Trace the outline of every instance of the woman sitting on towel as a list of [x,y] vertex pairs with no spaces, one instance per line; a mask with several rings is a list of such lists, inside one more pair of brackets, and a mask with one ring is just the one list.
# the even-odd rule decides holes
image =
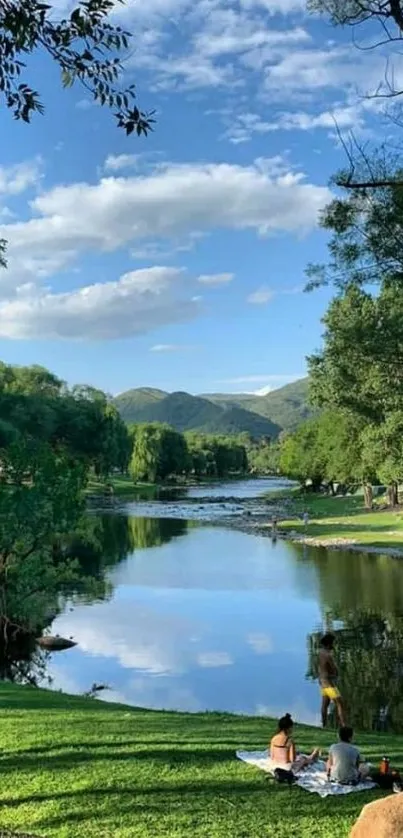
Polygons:
[[307,767],[317,760],[320,755],[319,749],[315,749],[308,757],[297,753],[295,744],[292,738],[293,726],[293,721],[290,714],[288,713],[280,719],[278,723],[278,731],[271,740],[270,745],[270,759],[279,766],[297,771]]

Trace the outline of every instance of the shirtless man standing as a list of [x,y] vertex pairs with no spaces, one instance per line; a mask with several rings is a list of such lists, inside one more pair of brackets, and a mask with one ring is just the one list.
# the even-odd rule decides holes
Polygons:
[[329,708],[331,701],[335,702],[339,725],[344,728],[345,724],[344,709],[342,698],[337,687],[337,680],[338,670],[334,658],[333,652],[335,639],[333,634],[327,633],[322,638],[320,642],[319,659],[319,681],[321,690],[322,700],[321,714],[323,727],[326,727]]

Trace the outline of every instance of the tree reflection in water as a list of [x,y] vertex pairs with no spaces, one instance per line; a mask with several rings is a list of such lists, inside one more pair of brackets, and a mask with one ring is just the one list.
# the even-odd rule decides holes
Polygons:
[[[339,688],[346,703],[349,722],[358,729],[367,730],[388,728],[397,732],[403,731],[403,584],[402,569],[399,562],[386,556],[337,552],[330,554],[323,550],[313,550],[309,557],[316,570],[323,617],[323,629],[334,631],[337,641],[336,654],[339,670]],[[317,678],[317,650],[320,632],[313,632],[308,637],[309,664],[307,678]]]
[[71,535],[68,544],[64,544],[63,558],[76,559],[77,570],[70,584],[57,585],[57,573],[51,583],[40,579],[34,591],[23,573],[14,577],[0,589],[1,612],[0,625],[0,679],[35,686],[46,686],[50,681],[46,674],[50,653],[39,648],[35,640],[49,629],[53,621],[66,605],[66,601],[92,601],[107,598],[111,592],[111,585],[107,578],[107,570],[120,562],[136,550],[163,544],[174,538],[185,534],[188,525],[187,521],[128,517],[124,515],[104,514],[97,516],[87,516],[78,530]]

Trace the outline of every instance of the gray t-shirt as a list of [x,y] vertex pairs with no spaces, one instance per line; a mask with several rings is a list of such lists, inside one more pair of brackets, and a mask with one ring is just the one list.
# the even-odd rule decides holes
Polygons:
[[330,746],[329,754],[332,758],[331,779],[341,783],[354,783],[358,777],[358,772],[357,768],[358,764],[361,759],[359,749],[350,743],[344,742],[339,742]]

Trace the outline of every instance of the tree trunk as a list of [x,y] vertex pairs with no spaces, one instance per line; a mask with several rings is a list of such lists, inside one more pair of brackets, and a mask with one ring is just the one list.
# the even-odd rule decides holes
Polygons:
[[392,481],[388,487],[387,493],[389,506],[393,507],[398,505],[398,485],[396,481]]
[[364,495],[365,505],[366,509],[372,509],[373,503],[373,494],[372,485],[369,483],[365,483],[363,489],[364,487]]

